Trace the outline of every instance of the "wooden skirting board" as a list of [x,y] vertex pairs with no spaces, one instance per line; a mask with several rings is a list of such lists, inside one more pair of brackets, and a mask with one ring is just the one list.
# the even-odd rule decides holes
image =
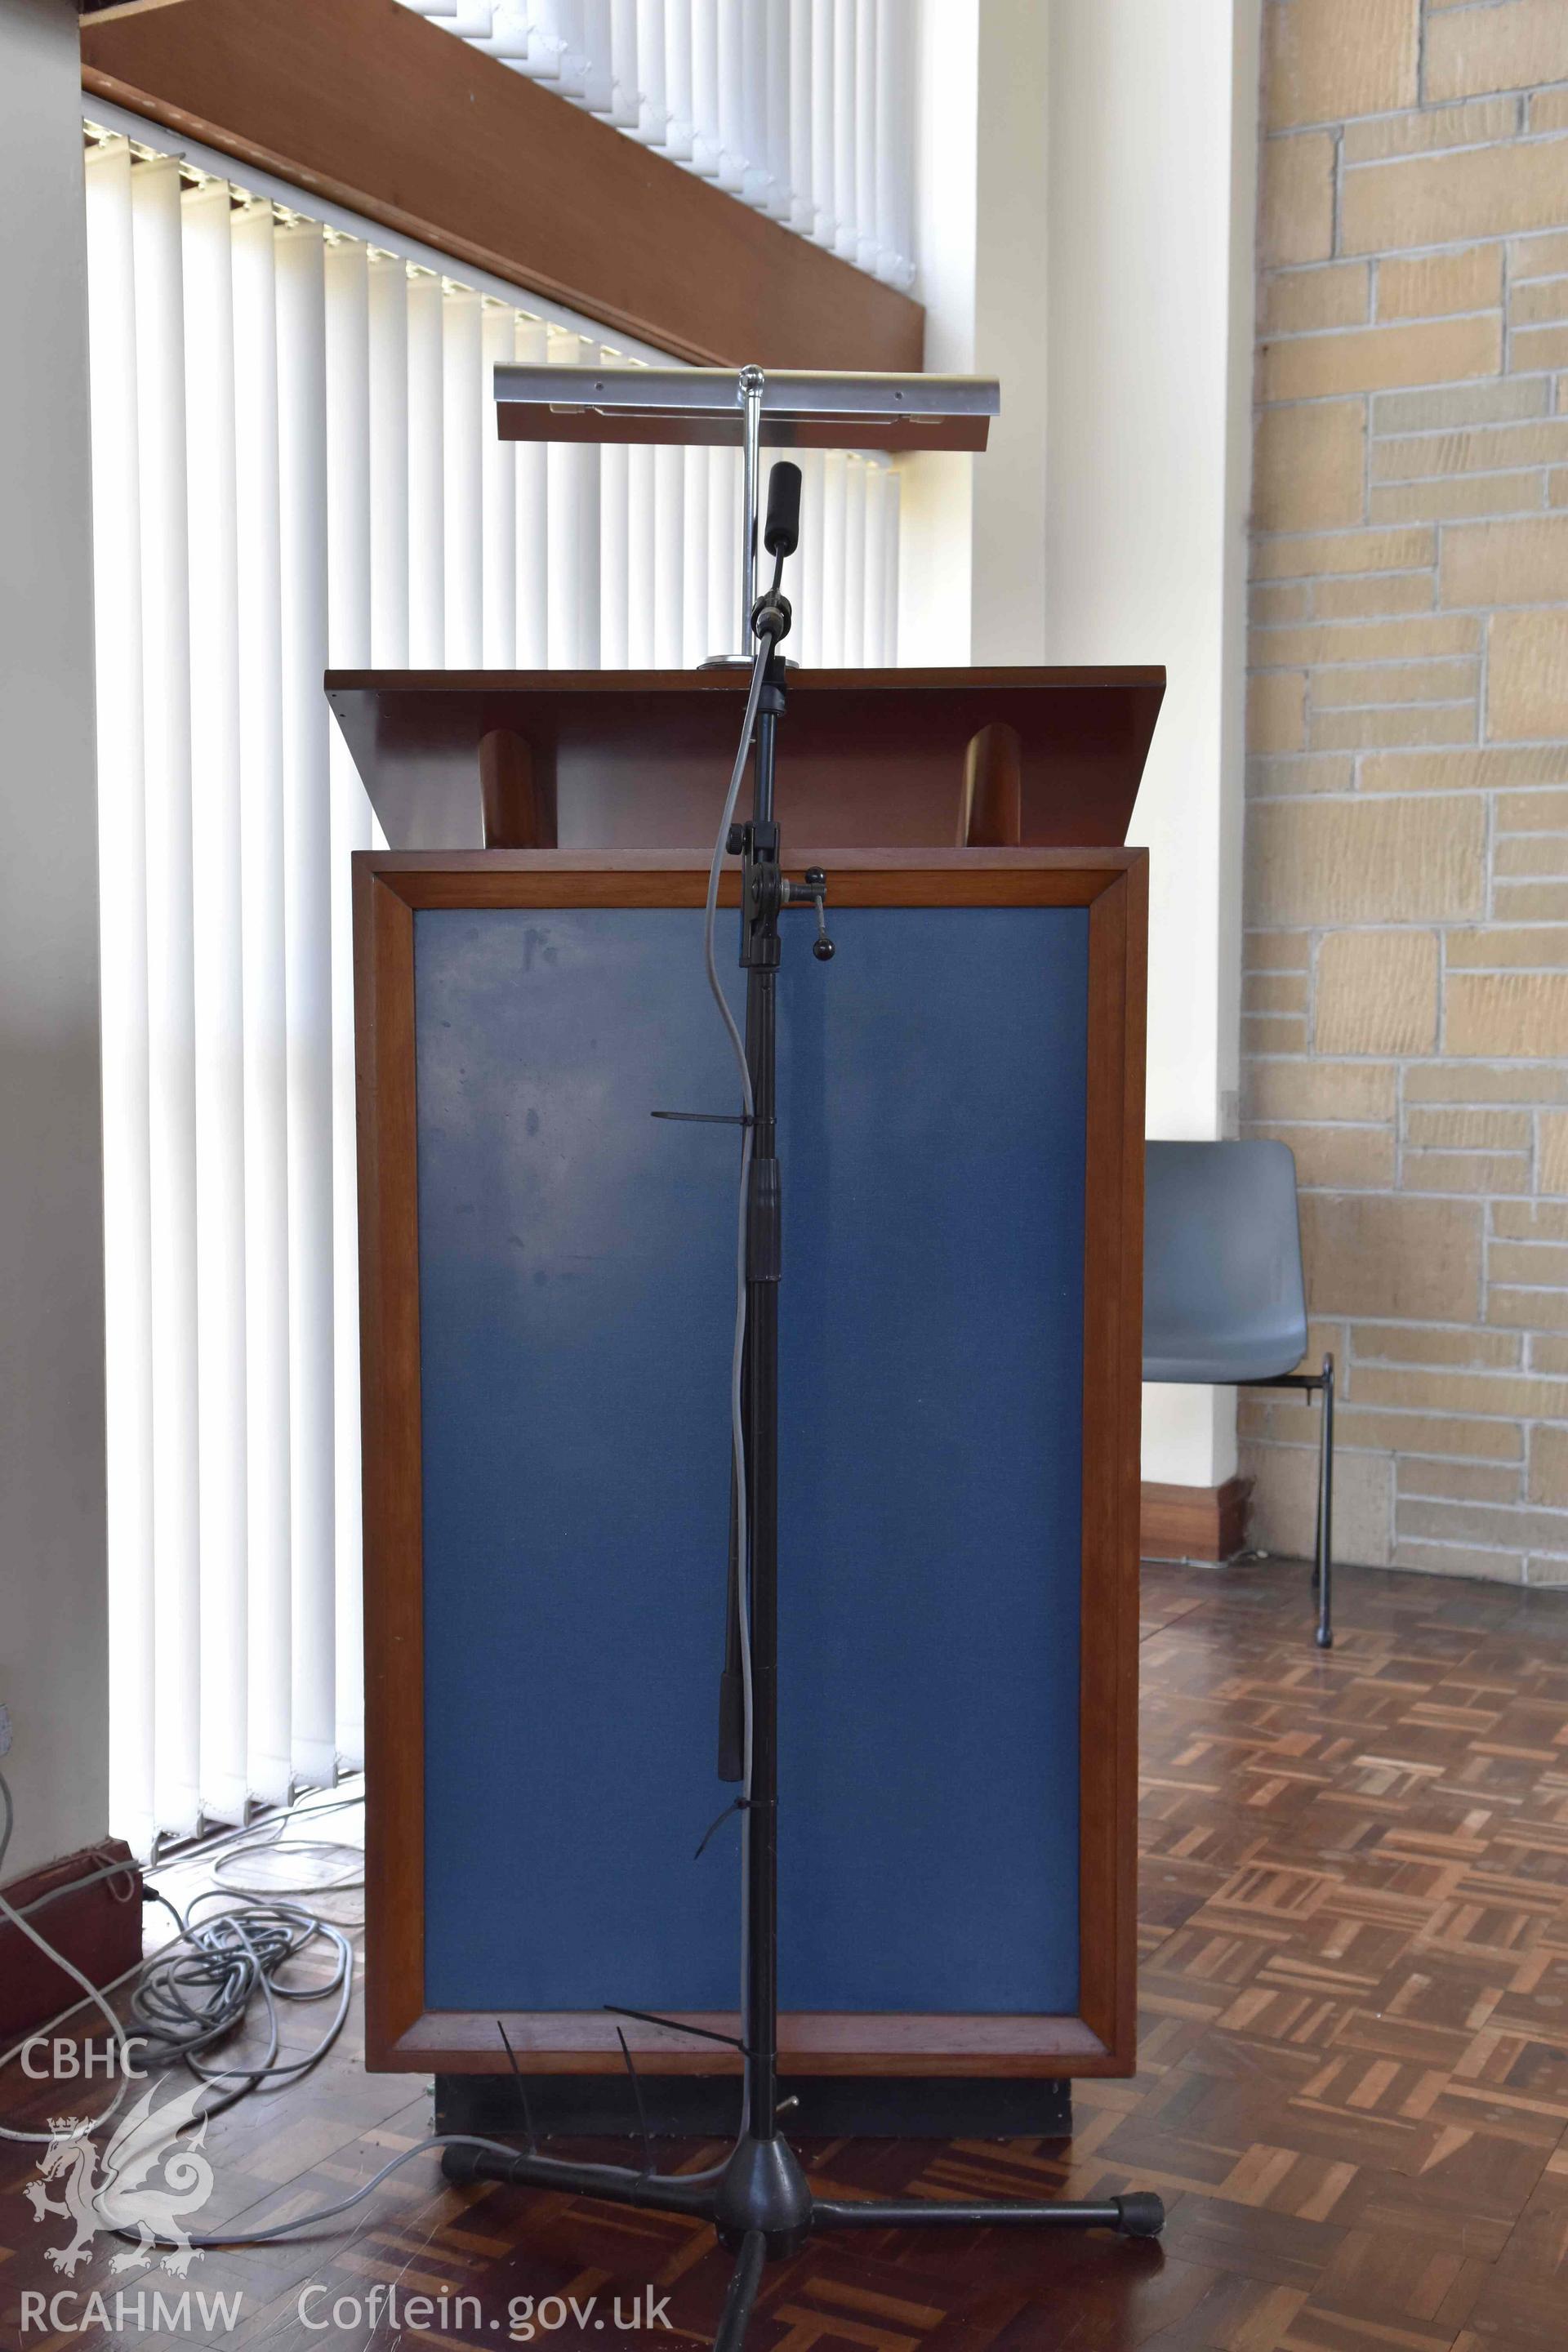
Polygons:
[[1251,1480],[1237,1475],[1214,1488],[1144,1482],[1141,1490],[1141,1549],[1143,1558],[1220,1562],[1234,1557],[1245,1545]]

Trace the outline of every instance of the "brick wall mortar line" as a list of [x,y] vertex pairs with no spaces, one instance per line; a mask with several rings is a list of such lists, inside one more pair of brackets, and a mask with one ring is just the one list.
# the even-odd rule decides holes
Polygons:
[[[1258,397],[1259,411],[1310,409],[1369,399],[1390,393],[1415,393],[1469,386],[1480,387],[1520,379],[1506,378],[1501,369],[1484,374],[1445,381],[1351,388],[1269,398]],[[1306,342],[1336,334],[1342,337],[1370,332],[1384,333],[1392,331],[1386,323],[1372,330],[1341,328],[1285,337],[1269,335],[1268,341]],[[1336,527],[1342,531],[1422,527],[1418,525],[1384,525],[1364,521]],[[1309,533],[1266,533],[1268,537],[1320,536],[1316,530]],[[1434,321],[1399,321],[1398,325],[1447,324],[1447,319]],[[1548,371],[1533,370],[1526,373],[1544,373]]]
[[[1476,246],[1505,245],[1531,236],[1542,237],[1559,234],[1568,223],[1555,223],[1531,228],[1483,229],[1458,236],[1447,236],[1423,244],[1334,252],[1331,258],[1351,263],[1379,258],[1426,261]],[[1350,175],[1355,176],[1369,171],[1395,170],[1406,164],[1426,164],[1436,159],[1434,155],[1421,154],[1410,157],[1347,167]],[[1513,142],[1484,142],[1468,152],[1490,152]],[[1436,152],[1444,159],[1465,151],[1447,149]],[[1558,143],[1568,143],[1568,131],[1553,134]]]
[[[1498,795],[1489,792],[1486,797],[1486,831],[1480,849],[1486,858],[1486,919],[1489,923],[1498,919]],[[1477,711],[1482,732],[1486,730],[1486,719],[1490,707],[1490,652],[1494,636],[1489,628],[1482,628],[1481,633],[1481,676],[1477,691]],[[1448,1003],[1448,990],[1444,989],[1444,1008]]]
[[[1255,675],[1269,675],[1306,668],[1312,670],[1364,669],[1393,669],[1444,666],[1482,659],[1480,646],[1445,654],[1378,654],[1369,651],[1330,656],[1288,658],[1254,664]],[[1436,698],[1447,703],[1469,702],[1475,698],[1468,694]],[[1426,698],[1415,698],[1410,707],[1426,707]],[[1329,625],[1359,627],[1363,624]],[[1363,707],[1336,705],[1332,708]]]
[[[1335,1182],[1323,1184],[1300,1183],[1300,1193],[1336,1199],[1362,1199],[1378,1201],[1424,1202],[1447,1205],[1460,1203],[1484,1208],[1492,1198],[1529,1206],[1538,1200],[1554,1201],[1555,1196],[1541,1195],[1529,1190],[1489,1195],[1459,1194],[1439,1189]],[[1248,1119],[1244,1123],[1250,1127],[1307,1124],[1300,1121]],[[1490,1155],[1511,1158],[1526,1157],[1521,1150]],[[1445,1148],[1438,1155],[1447,1158],[1467,1156]],[[1417,1160],[1426,1155],[1417,1149],[1411,1156]],[[1479,1318],[1473,1328],[1487,1328]],[[1329,1122],[1338,1132],[1342,1123]],[[1380,1314],[1377,1320],[1390,1319]]]
[[[1336,1319],[1348,1324],[1352,1335],[1360,1328],[1394,1328],[1415,1332],[1448,1332],[1463,1335],[1474,1335],[1479,1327],[1470,1322],[1447,1318],[1400,1317],[1393,1314],[1381,1312],[1361,1318],[1352,1313],[1315,1318],[1325,1322]],[[1363,1354],[1354,1349],[1354,1360],[1361,1362],[1387,1364],[1393,1360]]]
[[1330,257],[1342,257],[1342,233],[1344,163],[1344,142],[1342,126],[1335,124],[1332,130],[1332,150],[1331,192]]
[[[1503,135],[1463,141],[1403,153],[1346,160],[1346,173],[1354,175],[1381,172],[1396,173],[1455,155],[1521,147],[1538,148],[1568,139],[1568,129],[1553,123],[1535,131],[1525,120],[1518,119],[1514,128]],[[1322,131],[1337,127],[1326,120],[1290,125],[1289,130],[1270,131],[1269,138],[1288,137],[1312,131]],[[1539,227],[1490,233],[1519,236],[1551,233]],[[1430,248],[1410,244],[1392,249],[1400,256]],[[1487,93],[1500,100],[1512,97],[1518,104],[1520,90]],[[1356,116],[1350,118],[1358,129],[1367,122],[1384,118]],[[1423,111],[1441,111],[1441,106],[1429,110],[1412,108],[1398,110],[1405,116]],[[1510,5],[1510,0],[1496,0],[1499,5]],[[1549,84],[1541,89],[1555,89],[1563,86]]]
[[[1563,598],[1486,605],[1444,605],[1438,609],[1444,614],[1473,615],[1489,620],[1495,613],[1557,613],[1563,611]],[[1448,519],[1437,526],[1445,532],[1508,525],[1521,520],[1562,520],[1568,525],[1568,509],[1554,509],[1539,518],[1510,515],[1489,518]],[[1498,749],[1527,748],[1530,743],[1559,746],[1564,740],[1559,735],[1531,739],[1510,739]],[[1565,575],[1564,588],[1568,590],[1568,575]]]
[[[1415,489],[1428,484],[1440,483],[1456,484],[1487,480],[1489,477],[1522,478],[1534,476],[1542,494],[1542,512],[1554,511],[1545,503],[1550,472],[1568,464],[1568,450],[1560,457],[1544,459],[1529,466],[1504,464],[1494,467],[1479,466],[1453,469],[1439,469],[1430,473],[1378,476],[1370,486],[1374,489]],[[1484,520],[1499,518],[1478,518]]]
[[[1447,439],[1456,433],[1505,431],[1511,429],[1515,423],[1542,424],[1565,421],[1561,417],[1548,415],[1538,417],[1468,426],[1441,425],[1426,426],[1411,425],[1384,429],[1375,423],[1375,399],[1384,395],[1374,395],[1374,415],[1372,428],[1374,438],[1384,442],[1394,440]],[[1537,377],[1549,383],[1554,380],[1552,370],[1533,370],[1509,376],[1510,383],[1526,383]],[[1474,379],[1477,383],[1485,383],[1488,379]]]
[[[1345,162],[1345,170],[1352,174],[1371,171],[1524,142],[1538,144],[1564,134],[1555,127],[1531,133],[1516,124],[1513,130],[1501,137],[1484,137],[1449,142],[1438,146],[1414,150],[1405,154],[1373,155]],[[1304,133],[1332,131],[1342,137],[1347,121],[1327,118],[1268,131],[1268,142],[1288,140]],[[1441,101],[1434,108],[1405,108],[1348,118],[1359,131],[1376,123],[1401,121],[1416,112],[1440,113],[1451,104],[1473,101]],[[1486,95],[1501,99],[1518,93],[1498,92]],[[1509,234],[1526,235],[1542,232],[1517,231]],[[1562,85],[1542,85],[1546,88],[1558,88]],[[1396,249],[1401,257],[1405,248]]]
[[[1367,322],[1333,324],[1306,328],[1269,329],[1259,340],[1269,344],[1288,341],[1297,343],[1374,333],[1396,332],[1405,327],[1447,322],[1496,315],[1500,310],[1500,301],[1481,302],[1465,310],[1447,310],[1387,319],[1376,315]],[[1375,262],[1405,257],[1402,255],[1371,257]],[[1302,404],[1294,401],[1276,401],[1269,405]],[[1270,280],[1287,273],[1276,270],[1267,273]],[[1555,325],[1560,321],[1531,322],[1538,325]],[[1310,397],[1328,398],[1347,396],[1326,394]],[[1491,380],[1483,377],[1468,380],[1482,383]],[[1308,267],[1321,268],[1333,265],[1320,264]],[[1383,389],[1421,389],[1394,386]]]
[[[1321,540],[1344,540],[1374,532],[1391,535],[1402,529],[1415,530],[1434,526],[1377,526],[1358,522],[1321,529],[1306,529],[1291,531],[1261,530],[1254,532],[1255,542],[1261,546],[1289,545],[1294,542]],[[1403,572],[1414,569],[1426,571],[1435,568],[1432,564],[1413,565],[1402,564],[1372,569],[1353,576],[1367,578],[1387,576],[1394,572]]]
[[[1443,789],[1312,791],[1263,794],[1267,806],[1299,805],[1320,807],[1384,803],[1410,807],[1425,802],[1464,802],[1495,797],[1497,787],[1458,786]],[[1418,756],[1434,751],[1465,751],[1489,748],[1483,744],[1450,744],[1360,748],[1362,757],[1382,757],[1389,751]],[[1469,707],[1469,697],[1458,703],[1376,704],[1369,706],[1330,706],[1336,712],[1347,708],[1418,709]],[[1431,918],[1474,927],[1494,919],[1470,915]],[[1263,755],[1270,758],[1311,759],[1335,755],[1310,751],[1301,754]],[[1506,749],[1541,749],[1537,744],[1510,744]],[[1352,918],[1342,928],[1381,927],[1357,923]],[[1388,918],[1388,921],[1426,919]]]
[[[1309,1063],[1315,1068],[1344,1066],[1350,1069],[1388,1066],[1403,1070],[1439,1067],[1453,1071],[1517,1069],[1523,1073],[1560,1067],[1556,1060],[1505,1055],[1457,1056],[1435,1050],[1431,1055],[1404,1056],[1373,1051],[1363,1055],[1324,1056],[1309,1053],[1253,1055],[1251,1062],[1279,1063],[1298,1068]],[[1437,1105],[1444,1108],[1479,1108],[1550,1111],[1557,1106],[1542,1104],[1531,1097],[1492,1099],[1484,1105],[1460,1103]],[[1431,928],[1422,923],[1399,924],[1361,926],[1362,929]],[[1293,1121],[1297,1124],[1314,1123],[1338,1126],[1353,1122],[1331,1121]],[[1544,967],[1554,972],[1561,967]],[[1472,968],[1463,967],[1467,976]]]
[[[1388,672],[1426,667],[1439,669],[1468,663],[1479,666],[1479,651],[1447,656],[1394,658],[1375,660],[1355,659],[1342,662],[1289,662],[1262,666],[1256,675],[1268,677],[1306,669],[1310,678],[1322,673],[1331,678],[1342,671],[1382,670]],[[1327,699],[1320,706],[1323,711],[1342,712],[1384,709],[1474,709],[1477,696],[1474,691],[1373,697],[1366,700]],[[1420,798],[1454,797],[1454,793],[1424,794],[1414,793],[1371,793],[1364,797],[1414,802]],[[1436,749],[1478,748],[1446,744]]]

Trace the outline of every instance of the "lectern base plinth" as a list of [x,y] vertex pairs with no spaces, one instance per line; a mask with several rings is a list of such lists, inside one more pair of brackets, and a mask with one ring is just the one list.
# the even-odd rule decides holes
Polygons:
[[[963,2137],[1068,2137],[1073,2129],[1070,2081],[1018,2076],[943,2077],[854,2075],[793,2077],[786,2073],[780,2079],[780,2099],[798,2102],[784,2116],[793,2136],[942,2139]],[[536,2129],[542,2137],[611,2138],[641,2137],[635,2099],[624,2074],[530,2074],[527,2093]],[[734,2076],[643,2074],[639,2077],[650,2132],[658,2137],[728,2138],[735,2132],[741,2086]],[[435,2129],[522,2142],[521,2120],[515,2084],[510,2075],[437,2074],[435,2078]]]

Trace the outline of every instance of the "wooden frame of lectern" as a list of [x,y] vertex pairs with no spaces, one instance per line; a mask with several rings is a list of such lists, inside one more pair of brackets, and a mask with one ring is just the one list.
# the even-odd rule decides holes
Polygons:
[[[1089,912],[1088,1115],[1083,1340],[1079,2008],[1066,2015],[784,2012],[779,2059],[785,2075],[1093,2075],[1130,2074],[1134,2066],[1137,1647],[1143,1093],[1147,854],[1140,850],[932,849],[796,852],[790,866],[830,863],[834,907],[1086,907]],[[361,853],[355,862],[363,1397],[367,1766],[375,1797],[367,1822],[366,2063],[373,2070],[487,2074],[506,2068],[494,2011],[437,2011],[426,2004],[424,1959],[424,1735],[421,1426],[413,919],[417,909],[701,906],[707,866],[694,851],[556,852]],[[733,2074],[734,2051],[598,2011],[502,2014],[519,2063],[530,2073],[590,2074],[621,2070],[620,2030],[647,2074]],[[686,2021],[732,2033],[732,2015],[703,2012]],[[724,876],[721,904],[738,904],[738,876]]]

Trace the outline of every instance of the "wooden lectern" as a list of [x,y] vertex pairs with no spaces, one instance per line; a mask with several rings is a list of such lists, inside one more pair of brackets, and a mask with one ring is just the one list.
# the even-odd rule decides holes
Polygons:
[[[330,674],[327,692],[391,845],[356,858],[368,1734],[367,2063],[436,2074],[444,2128],[516,2127],[503,2024],[543,2128],[635,2131],[617,2032],[631,2046],[656,2129],[731,2127],[737,1972],[733,1822],[692,1853],[731,1793],[714,1776],[715,1708],[722,1643],[735,1159],[733,1132],[650,1114],[731,1110],[735,1083],[700,961],[706,863],[738,732],[745,678],[719,673]],[[1124,669],[792,674],[777,781],[786,871],[826,868],[833,963],[785,950],[779,986],[779,1104],[785,1182],[781,1399],[781,2067],[799,2132],[1059,2130],[1068,2077],[1133,2070],[1136,1633],[1146,855],[1121,847],[1163,688],[1162,671]],[[733,965],[734,916],[721,921],[721,969]]]

